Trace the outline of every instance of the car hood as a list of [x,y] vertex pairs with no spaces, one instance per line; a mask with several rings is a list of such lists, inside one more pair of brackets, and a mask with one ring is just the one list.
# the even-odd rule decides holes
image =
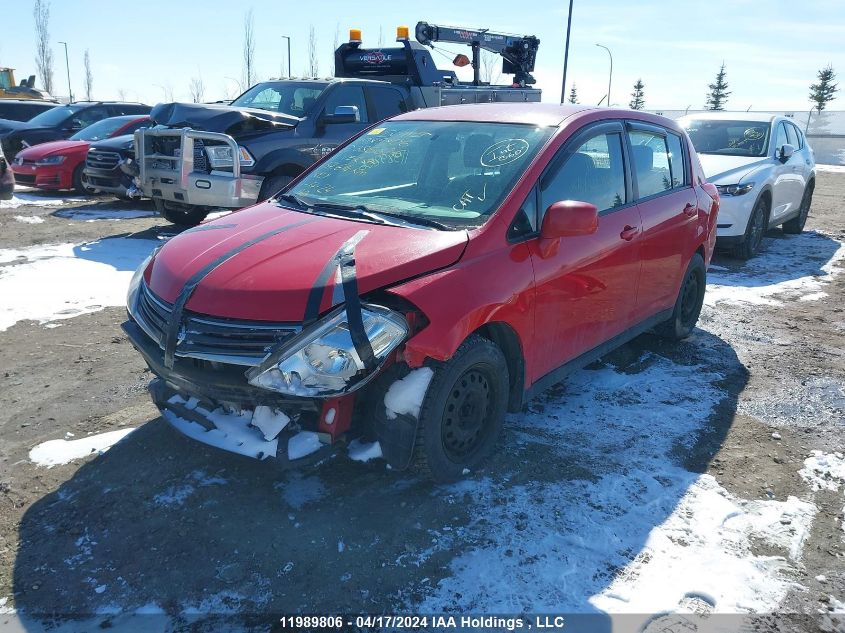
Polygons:
[[5,119],[0,119],[0,134],[4,134],[13,131],[22,129],[26,129],[28,127],[27,122],[23,122]]
[[[362,231],[366,233],[355,248],[355,267],[360,295],[427,273],[450,266],[460,259],[468,240],[467,231],[440,231],[389,226],[324,217],[290,210],[273,203],[265,203],[228,215],[185,232],[166,243],[144,275],[152,293],[173,304],[190,279],[219,258],[226,259],[200,280],[185,308],[193,312],[227,318],[284,322],[300,322],[304,319],[308,297],[323,269],[345,242]],[[321,314],[332,307],[332,291],[326,291],[320,309]],[[250,241],[275,231],[280,232],[249,245]]]
[[717,184],[736,184],[753,171],[772,160],[768,157],[756,157],[730,156],[711,154],[697,154],[708,181]]
[[151,119],[157,124],[176,128],[189,127],[195,130],[236,134],[248,131],[254,131],[278,128],[293,128],[299,123],[300,119],[281,113],[258,109],[234,107],[220,104],[169,103],[156,105],[150,114]]
[[73,153],[82,153],[86,152],[90,144],[88,141],[74,141],[65,140],[61,141],[55,141],[39,144],[22,150],[17,153],[16,157],[26,160],[37,160],[52,155],[67,155]]
[[115,151],[123,150],[125,144],[135,139],[133,134],[124,135],[100,140],[91,143],[90,147],[93,149]]

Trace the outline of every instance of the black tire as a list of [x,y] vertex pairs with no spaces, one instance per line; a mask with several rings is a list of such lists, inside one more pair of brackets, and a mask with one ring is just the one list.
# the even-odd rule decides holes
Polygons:
[[292,181],[297,176],[293,175],[276,174],[272,174],[264,178],[259,194],[258,201],[260,202],[269,199],[280,191]]
[[454,481],[462,476],[465,469],[472,469],[488,456],[494,447],[501,432],[508,402],[509,378],[507,363],[504,354],[496,344],[478,335],[470,335],[450,360],[432,367],[434,373],[421,407],[415,449],[415,466],[439,483]]
[[75,191],[81,195],[85,195],[92,192],[84,186],[83,179],[83,174],[84,164],[80,164],[74,171],[72,177],[72,186]]
[[190,227],[195,226],[201,223],[209,213],[209,208],[201,206],[195,206],[171,202],[166,202],[157,198],[153,199],[156,211],[160,214],[168,221],[175,225]]
[[670,319],[655,328],[657,334],[671,340],[681,340],[689,336],[696,324],[702,309],[706,285],[706,269],[704,261],[699,253],[695,253],[688,266]]
[[814,182],[810,182],[805,189],[802,199],[799,214],[795,217],[783,223],[782,228],[784,233],[789,234],[799,234],[803,232],[809,214],[814,188]]
[[733,251],[733,255],[740,259],[747,260],[753,257],[760,249],[765,234],[768,229],[769,205],[767,198],[761,196],[756,202],[748,222],[746,230],[741,243],[736,246]]

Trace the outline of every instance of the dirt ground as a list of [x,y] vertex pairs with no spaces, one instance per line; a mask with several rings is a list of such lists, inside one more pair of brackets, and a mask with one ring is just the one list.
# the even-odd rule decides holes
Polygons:
[[[485,470],[467,475],[477,488],[437,487],[410,474],[390,472],[381,461],[357,464],[341,454],[305,472],[289,472],[205,447],[179,435],[158,416],[145,391],[151,376],[119,328],[125,309],[108,307],[56,322],[59,328],[24,320],[0,332],[0,595],[0,627],[33,628],[15,615],[61,623],[94,616],[104,621],[126,611],[159,614],[172,623],[192,614],[411,612],[418,608],[486,610],[489,604],[460,590],[448,598],[431,598],[461,569],[460,556],[486,547],[504,534],[531,533],[535,518],[514,509],[527,485],[542,482],[545,495],[555,487],[586,486],[613,473],[618,487],[630,485],[636,473],[628,466],[612,471],[605,465],[629,450],[647,456],[662,450],[649,445],[671,429],[645,415],[641,430],[633,429],[628,443],[595,460],[587,447],[601,440],[570,418],[559,419],[560,436],[524,427],[522,420],[564,410],[578,388],[565,385],[549,391],[523,414],[509,415],[500,451]],[[832,276],[822,269],[845,240],[845,173],[819,173],[808,231],[794,262],[766,272],[765,285],[827,276],[819,298],[755,303],[725,301],[706,305],[696,336],[675,348],[647,334],[607,357],[592,370],[635,378],[658,362],[711,374],[715,400],[691,442],[675,441],[665,463],[691,479],[708,473],[729,495],[744,502],[806,500],[818,508],[796,556],[789,557],[768,542],[750,542],[753,556],[784,558],[788,587],[776,606],[777,612],[820,616],[845,599],[845,554],[842,487],[812,491],[798,472],[815,449],[827,454],[845,451],[845,275]],[[90,221],[56,215],[59,209],[148,208],[111,200],[70,201],[59,207],[28,205],[0,210],[0,249],[111,239],[165,239],[176,230],[158,217]],[[608,560],[607,568],[593,568],[595,557],[573,558],[590,596],[612,585],[622,568],[631,570],[650,531],[673,513],[686,488],[680,485],[676,497]],[[28,451],[42,442],[127,428],[139,428],[104,454],[49,468],[32,464]],[[719,254],[710,275],[746,288],[767,260],[746,264]],[[543,522],[570,505],[568,495],[553,497],[560,506],[542,506]],[[537,606],[520,594],[502,610],[517,612]],[[765,249],[773,254],[786,238],[779,229],[769,233]],[[42,216],[42,223],[19,222],[14,216]],[[575,599],[565,610],[593,610]],[[515,569],[534,570],[527,556]],[[479,517],[482,502],[497,510]],[[824,620],[812,619],[812,626],[825,630]]]

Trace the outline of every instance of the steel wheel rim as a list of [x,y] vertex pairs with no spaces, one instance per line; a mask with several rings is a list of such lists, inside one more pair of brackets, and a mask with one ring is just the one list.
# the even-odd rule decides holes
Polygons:
[[698,300],[698,296],[700,292],[700,283],[699,276],[693,271],[685,281],[681,296],[681,307],[680,311],[681,323],[684,327],[689,327],[694,319],[697,308]]
[[758,206],[755,210],[754,216],[752,220],[751,243],[754,251],[756,251],[762,241],[764,230],[764,222],[765,224],[764,214],[761,207]]
[[441,440],[445,453],[451,461],[462,462],[475,453],[484,443],[491,429],[490,416],[492,408],[491,378],[487,372],[477,367],[472,367],[463,373],[453,386],[446,400],[441,428]]

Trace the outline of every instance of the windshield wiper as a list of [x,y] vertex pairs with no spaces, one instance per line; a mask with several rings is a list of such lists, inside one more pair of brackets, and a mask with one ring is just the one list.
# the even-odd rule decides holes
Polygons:
[[284,201],[294,205],[302,209],[311,209],[313,206],[305,202],[305,201],[294,194],[289,194],[285,194],[277,195],[274,199]]
[[[452,230],[452,227],[438,221],[425,217],[372,209],[363,205],[348,205],[319,202],[314,206],[323,207],[337,211],[350,212],[361,217],[365,217],[386,224],[390,224],[396,226],[419,225],[426,226],[443,230]],[[384,218],[390,218],[401,221],[399,223],[393,222],[386,222]]]

